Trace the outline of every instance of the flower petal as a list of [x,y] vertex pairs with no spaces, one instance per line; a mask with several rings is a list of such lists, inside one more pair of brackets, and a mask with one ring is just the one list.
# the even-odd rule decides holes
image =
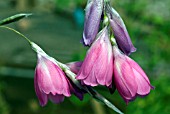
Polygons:
[[150,89],[154,88],[150,85],[150,82],[147,76],[140,66],[133,60],[131,58],[127,57],[127,59],[130,65],[132,66],[134,74],[135,74],[137,85],[138,83],[138,92],[137,90],[138,95],[144,96],[145,95],[149,94],[150,90]]
[[38,73],[38,77],[37,77],[39,81],[38,86],[39,84],[39,87],[45,92],[43,93],[49,94],[51,92],[53,95],[58,94],[65,94],[63,95],[68,96],[72,95],[70,93],[68,84],[65,76],[62,70],[55,64],[51,61],[41,56],[39,58],[39,62],[36,68]]
[[113,65],[113,61],[112,57],[113,57],[111,44],[109,39],[107,27],[105,27],[98,35],[98,37],[94,43],[93,43],[88,52],[86,56],[78,74],[76,78],[77,79],[82,80],[83,83],[87,85],[93,86],[97,86],[98,84],[103,85],[109,86],[110,85],[112,81]]
[[38,87],[37,73],[35,70],[34,84],[36,94],[38,98],[39,102],[41,106],[45,106],[47,104],[48,100],[48,98],[46,94],[40,90],[39,85]]
[[49,94],[48,97],[52,102],[57,104],[63,102],[64,100],[64,95],[55,94],[57,95],[55,95]]
[[122,97],[127,103],[131,100],[133,100],[136,95],[138,87],[135,79],[135,74],[134,76],[133,70],[129,64],[128,63],[126,59],[125,55],[121,54],[115,46],[113,47],[114,53],[115,54],[113,54],[115,58],[114,63],[114,70],[113,68],[114,74],[114,80],[116,87],[118,91]]

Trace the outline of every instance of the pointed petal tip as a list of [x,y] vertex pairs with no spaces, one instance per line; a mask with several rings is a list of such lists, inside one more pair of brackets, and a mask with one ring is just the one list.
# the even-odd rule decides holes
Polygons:
[[97,83],[87,82],[89,81],[84,80],[82,81],[84,85],[90,86],[94,87],[98,85]]
[[137,48],[133,47],[132,46],[131,52],[136,52],[137,50]]
[[151,89],[154,90],[155,88],[155,86],[150,85]]
[[[150,91],[147,92],[147,93],[142,94],[142,95],[137,93],[138,96],[143,98],[144,97],[150,94]],[[153,91],[155,88],[155,87],[151,85],[150,86],[150,90],[152,89]]]
[[90,40],[92,39],[87,38],[83,32],[83,37],[80,42],[85,46],[90,46],[91,45],[93,41]]
[[64,97],[65,99],[64,95],[57,94],[55,95],[49,94],[48,96],[51,101],[52,102],[56,104],[58,104],[64,101]]
[[39,103],[41,107],[43,107],[47,104],[40,103]]
[[81,75],[78,75],[74,78],[77,80],[81,80],[85,79],[85,77]]

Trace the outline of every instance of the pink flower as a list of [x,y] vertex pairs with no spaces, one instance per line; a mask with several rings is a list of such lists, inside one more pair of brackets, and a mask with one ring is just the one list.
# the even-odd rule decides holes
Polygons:
[[63,101],[65,96],[68,97],[72,96],[71,95],[71,93],[75,93],[74,94],[81,99],[83,99],[83,95],[81,91],[67,78],[65,74],[62,70],[52,58],[40,51],[40,53],[38,53],[38,61],[35,72],[35,76],[34,81],[35,91],[38,98],[41,106],[43,106],[47,104],[49,98],[52,102],[57,103],[59,103]]
[[127,56],[121,53],[119,49],[115,46],[113,47],[114,63],[113,69],[114,75],[114,82],[118,91],[122,97],[125,101],[127,103],[132,100],[136,98],[136,96],[144,96],[150,93],[150,90],[153,89],[148,78],[145,73],[139,65],[133,60]]
[[83,84],[92,86],[96,86],[100,84],[100,85],[104,85],[108,86],[111,85],[112,81],[113,66],[113,62],[112,47],[109,39],[108,32],[107,28],[105,27],[99,34],[97,39],[96,40],[92,45],[87,53],[83,63],[82,64],[82,65],[79,72],[78,73],[76,79],[77,79],[81,80]]

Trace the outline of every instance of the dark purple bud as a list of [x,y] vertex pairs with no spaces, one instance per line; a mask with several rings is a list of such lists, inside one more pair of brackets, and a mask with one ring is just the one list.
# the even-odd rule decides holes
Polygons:
[[86,11],[85,14],[85,21],[84,25],[83,38],[83,42],[85,45],[89,45],[89,47],[92,43],[94,41],[99,29],[100,22],[103,9],[103,0],[88,0],[87,5],[85,11]]
[[115,9],[112,8],[112,6],[111,8],[109,4],[106,5],[107,11],[107,13],[109,18],[110,24],[114,34],[114,36],[116,40],[118,46],[121,51],[127,55],[130,55],[131,53],[136,51],[136,49],[133,45],[127,30],[125,25],[122,19]]

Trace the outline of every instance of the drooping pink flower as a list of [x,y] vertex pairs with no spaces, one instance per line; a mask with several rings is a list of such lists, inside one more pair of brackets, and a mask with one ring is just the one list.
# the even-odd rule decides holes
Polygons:
[[62,70],[52,58],[40,51],[41,52],[37,54],[38,56],[38,62],[35,71],[34,83],[35,89],[36,94],[39,100],[41,106],[45,106],[47,103],[49,98],[52,102],[57,103],[59,103],[63,101],[65,96],[68,97],[72,96],[71,95],[71,93],[75,94],[78,98],[82,100],[83,98],[83,93],[67,78],[65,74]]
[[80,70],[77,75],[76,79],[81,80],[82,83],[86,85],[95,86],[99,85],[104,85],[108,86],[111,85],[112,81],[113,66],[113,62],[112,47],[109,39],[108,32],[108,31],[106,27],[98,34],[98,38],[94,42],[88,51],[80,69]]
[[150,93],[150,90],[153,89],[148,78],[145,73],[139,65],[133,60],[124,54],[121,53],[119,49],[115,46],[113,48],[114,64],[113,68],[114,76],[114,82],[118,91],[122,97],[125,101],[127,103],[132,100],[136,98],[136,96],[144,96]]

